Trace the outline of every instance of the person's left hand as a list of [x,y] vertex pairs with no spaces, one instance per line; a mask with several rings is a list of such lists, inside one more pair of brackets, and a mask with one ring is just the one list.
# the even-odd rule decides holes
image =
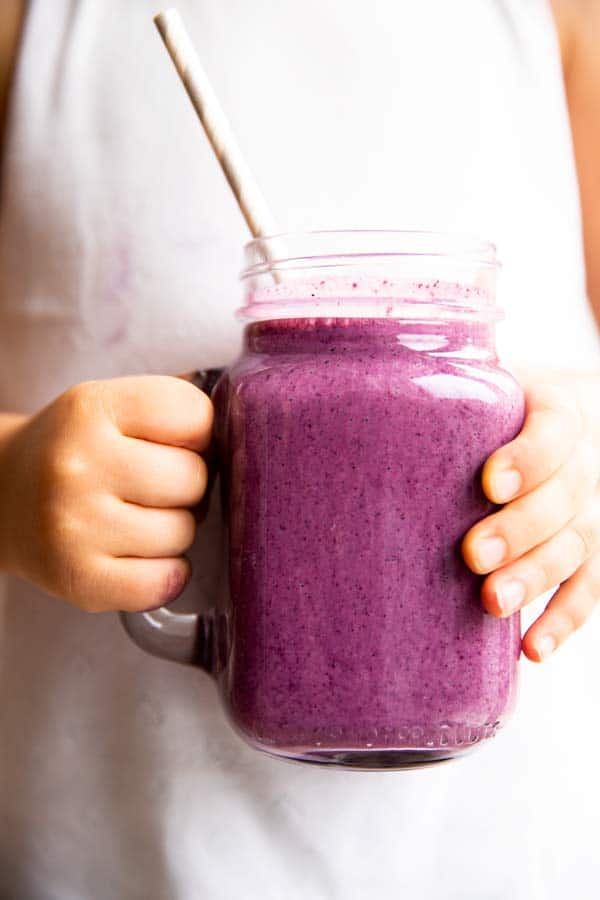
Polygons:
[[507,505],[475,525],[465,536],[462,549],[466,563],[475,573],[487,575],[482,588],[482,604],[491,615],[502,617],[510,615],[559,583],[560,587],[523,638],[523,652],[532,661],[543,661],[587,620],[600,596],[600,376],[551,374],[522,377],[526,400],[526,418],[520,435],[488,457],[483,470],[482,481],[485,494],[494,503]]

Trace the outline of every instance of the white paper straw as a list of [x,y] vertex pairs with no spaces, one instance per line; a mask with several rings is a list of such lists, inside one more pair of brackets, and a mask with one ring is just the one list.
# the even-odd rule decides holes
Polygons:
[[[154,21],[190,99],[251,232],[256,239],[278,234],[279,230],[267,206],[255,180],[244,158],[224,112],[201,64],[197,53],[177,9],[167,9],[154,16]],[[265,256],[271,261],[270,247],[265,247]],[[281,256],[281,246],[277,255]]]

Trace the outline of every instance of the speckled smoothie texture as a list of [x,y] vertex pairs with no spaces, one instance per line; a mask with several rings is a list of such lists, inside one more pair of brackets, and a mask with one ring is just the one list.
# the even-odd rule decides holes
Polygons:
[[501,622],[483,613],[479,597],[481,580],[468,571],[460,556],[460,539],[473,523],[492,511],[480,488],[481,467],[488,454],[517,434],[523,419],[522,395],[511,377],[499,368],[491,350],[491,327],[477,323],[405,321],[394,318],[312,318],[259,321],[246,327],[246,353],[230,372],[227,384],[229,476],[227,487],[230,523],[230,585],[233,607],[229,664],[223,685],[235,721],[254,743],[298,754],[314,748],[459,748],[492,735],[514,702],[520,641],[519,616]]

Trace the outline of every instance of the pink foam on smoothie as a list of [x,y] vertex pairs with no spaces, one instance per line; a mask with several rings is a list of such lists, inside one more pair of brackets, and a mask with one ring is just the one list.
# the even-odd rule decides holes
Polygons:
[[404,317],[418,318],[424,315],[468,315],[490,319],[498,318],[499,312],[489,291],[481,285],[438,280],[424,281],[362,274],[350,276],[317,277],[313,279],[286,280],[250,288],[246,294],[245,303],[238,313],[243,318],[261,319],[268,318],[286,318],[292,316],[310,316],[381,317],[385,318]]

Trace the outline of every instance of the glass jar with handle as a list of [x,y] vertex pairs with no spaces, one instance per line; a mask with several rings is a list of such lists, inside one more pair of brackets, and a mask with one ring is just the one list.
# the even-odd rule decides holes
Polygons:
[[493,245],[454,236],[417,232],[349,231],[308,233],[252,241],[246,248],[244,315],[247,319],[242,353],[212,389],[216,413],[215,440],[224,515],[228,529],[227,588],[211,615],[179,614],[166,609],[122,616],[128,632],[144,649],[168,658],[204,666],[217,680],[231,724],[257,749],[296,760],[373,770],[422,766],[452,758],[493,736],[514,705],[520,644],[520,616],[498,621],[484,613],[479,596],[481,580],[466,568],[459,550],[464,532],[493,509],[480,488],[481,468],[488,454],[517,435],[523,420],[523,395],[514,378],[499,366],[495,348],[497,260]]

